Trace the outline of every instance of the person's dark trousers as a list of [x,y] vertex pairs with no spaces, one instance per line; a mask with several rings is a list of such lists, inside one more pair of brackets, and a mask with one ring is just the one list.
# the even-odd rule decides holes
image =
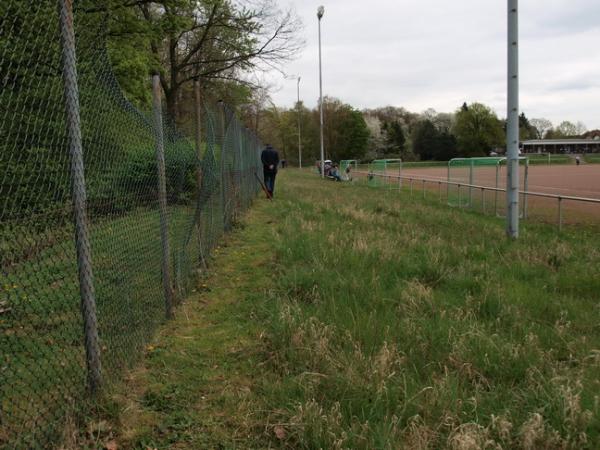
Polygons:
[[264,171],[264,179],[265,185],[270,194],[273,196],[275,184],[276,172]]

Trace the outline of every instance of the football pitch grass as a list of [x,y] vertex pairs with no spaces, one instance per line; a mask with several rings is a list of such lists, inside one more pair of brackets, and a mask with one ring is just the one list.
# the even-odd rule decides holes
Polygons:
[[357,184],[322,181],[310,172],[282,171],[273,203],[261,198],[212,259],[208,276],[199,283],[198,291],[178,308],[175,319],[161,328],[141,367],[128,373],[122,386],[106,401],[105,412],[110,424],[94,435],[97,443],[113,440],[125,448],[354,448],[358,449],[435,448],[590,448],[600,447],[600,253],[597,233],[557,233],[553,226],[524,224],[519,242],[504,239],[504,221],[455,209],[403,193],[382,191]]

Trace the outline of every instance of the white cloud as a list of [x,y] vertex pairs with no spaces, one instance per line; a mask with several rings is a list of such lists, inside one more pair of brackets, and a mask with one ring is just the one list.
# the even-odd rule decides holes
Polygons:
[[[337,97],[359,108],[393,105],[419,112],[431,107],[439,111],[455,111],[463,102],[481,101],[493,107],[501,117],[505,115],[506,81],[506,2],[485,0],[369,0],[324,0],[325,14],[322,22],[323,38],[323,81],[325,94]],[[590,128],[600,128],[600,61],[596,55],[600,34],[600,3],[596,0],[531,0],[520,2],[521,108],[530,117],[546,117],[555,122],[565,120],[582,121]],[[318,42],[316,10],[320,3],[312,0],[280,0],[281,7],[292,4],[304,21],[307,46],[301,56],[287,67],[287,73],[302,76],[301,97],[308,106],[316,106],[318,97]],[[296,82],[273,74],[281,88],[274,96],[276,103],[292,107],[296,98]]]

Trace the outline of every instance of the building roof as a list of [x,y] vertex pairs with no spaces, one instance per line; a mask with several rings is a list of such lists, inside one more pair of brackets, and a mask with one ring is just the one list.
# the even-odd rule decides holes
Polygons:
[[545,139],[541,140],[527,140],[522,142],[523,145],[535,146],[552,145],[566,145],[564,146],[573,145],[588,145],[592,144],[600,145],[600,140],[590,139]]

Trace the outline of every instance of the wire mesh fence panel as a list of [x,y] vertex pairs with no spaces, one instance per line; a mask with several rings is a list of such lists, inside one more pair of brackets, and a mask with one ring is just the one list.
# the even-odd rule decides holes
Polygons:
[[[73,173],[83,182],[84,215],[90,252],[89,289],[93,294],[100,360],[98,367],[102,385],[110,384],[126,368],[137,362],[157,326],[165,320],[159,186],[156,151],[157,131],[150,111],[141,112],[124,97],[113,73],[104,42],[104,18],[91,1],[75,1],[74,24],[76,70],[65,71],[65,44],[61,45],[61,8],[71,3],[65,0],[5,0],[0,3],[0,375],[0,447],[19,448],[55,447],[63,438],[67,424],[80,414],[90,396],[90,362],[85,343],[89,330],[82,317],[81,260],[75,238]],[[169,288],[178,301],[192,290],[199,271],[206,267],[210,251],[253,199],[260,188],[253,177],[259,166],[260,141],[239,122],[230,108],[202,105],[201,142],[181,132],[165,113],[163,123],[167,224],[169,247],[167,267],[171,275]],[[78,105],[83,167],[73,164],[72,112],[66,109],[64,72],[72,78],[79,94],[70,103]]]

